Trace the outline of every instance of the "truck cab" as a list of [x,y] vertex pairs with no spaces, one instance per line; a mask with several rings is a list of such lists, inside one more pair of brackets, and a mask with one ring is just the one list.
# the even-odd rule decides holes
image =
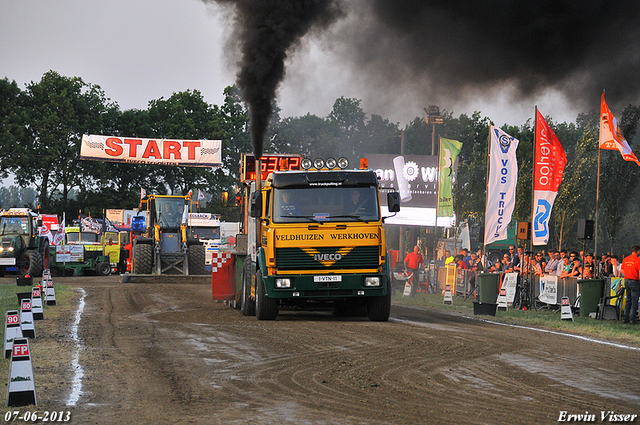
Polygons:
[[[262,321],[275,319],[280,307],[330,304],[339,315],[364,306],[371,321],[386,321],[389,316],[391,297],[389,267],[386,255],[385,235],[381,213],[377,175],[371,170],[308,169],[297,171],[275,171],[267,179],[261,189],[252,191],[250,208],[252,220],[249,224],[249,257],[245,263],[245,277],[243,281],[242,310],[244,314],[255,313]],[[399,210],[397,193],[391,193],[389,202],[391,212]]]

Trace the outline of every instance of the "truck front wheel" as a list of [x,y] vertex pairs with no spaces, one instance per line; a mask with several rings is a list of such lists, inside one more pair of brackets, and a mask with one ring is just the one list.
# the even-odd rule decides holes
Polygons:
[[256,315],[258,320],[275,320],[278,314],[278,303],[277,299],[271,298],[268,297],[261,278],[261,272],[258,270],[255,275],[256,281]]
[[368,316],[370,321],[387,321],[390,315],[391,301],[391,292],[387,290],[387,295],[379,297],[373,297],[368,300]]
[[255,308],[255,301],[251,299],[251,280],[253,275],[252,266],[252,262],[247,258],[244,263],[243,271],[242,286],[241,313],[245,316],[255,316],[256,313]]

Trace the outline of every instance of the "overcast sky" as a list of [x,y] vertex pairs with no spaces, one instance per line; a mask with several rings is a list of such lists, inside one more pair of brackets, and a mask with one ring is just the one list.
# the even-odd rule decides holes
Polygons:
[[[232,18],[213,3],[206,4],[199,0],[58,0],[54,1],[0,0],[0,78],[14,79],[23,90],[26,83],[39,81],[45,72],[53,70],[65,76],[79,76],[86,82],[99,85],[110,99],[118,103],[121,109],[146,109],[149,100],[170,97],[172,93],[189,89],[200,90],[208,103],[221,104],[223,88],[235,82],[236,66],[231,58],[237,52],[225,51],[226,41],[232,34]],[[335,100],[341,96],[360,99],[362,108],[369,114],[378,114],[403,126],[416,117],[424,115],[423,108],[433,103],[457,115],[478,110],[498,124],[520,125],[533,116],[535,105],[556,121],[575,121],[578,110],[572,108],[561,93],[550,88],[523,101],[514,101],[505,95],[513,91],[508,84],[493,88],[472,89],[449,99],[442,95],[427,96],[423,93],[438,93],[437,87],[421,90],[408,85],[386,85],[384,79],[373,79],[360,72],[356,62],[344,58],[351,54],[344,44],[345,29],[358,23],[362,9],[346,8],[346,16],[323,33],[308,35],[287,62],[287,74],[279,89],[278,101],[283,110],[282,116],[300,116],[309,113],[327,117]],[[402,75],[403,63],[397,63],[397,72]],[[593,98],[593,109],[598,108],[598,98]]]

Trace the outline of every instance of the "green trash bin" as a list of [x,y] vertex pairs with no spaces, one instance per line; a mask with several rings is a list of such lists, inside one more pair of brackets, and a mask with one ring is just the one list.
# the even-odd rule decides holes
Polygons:
[[481,303],[496,303],[499,291],[499,281],[500,273],[478,273],[477,277],[478,295],[478,301]]
[[580,288],[580,317],[589,317],[589,314],[597,311],[600,300],[603,295],[604,285],[604,279],[579,279],[577,282]]

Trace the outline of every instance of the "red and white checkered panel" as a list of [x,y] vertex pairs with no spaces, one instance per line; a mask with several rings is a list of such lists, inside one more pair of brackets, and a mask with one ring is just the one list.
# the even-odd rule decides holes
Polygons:
[[230,261],[232,257],[231,253],[218,252],[214,252],[213,254],[212,252],[212,273],[216,273],[220,270],[222,269],[223,264],[225,264],[229,261]]

